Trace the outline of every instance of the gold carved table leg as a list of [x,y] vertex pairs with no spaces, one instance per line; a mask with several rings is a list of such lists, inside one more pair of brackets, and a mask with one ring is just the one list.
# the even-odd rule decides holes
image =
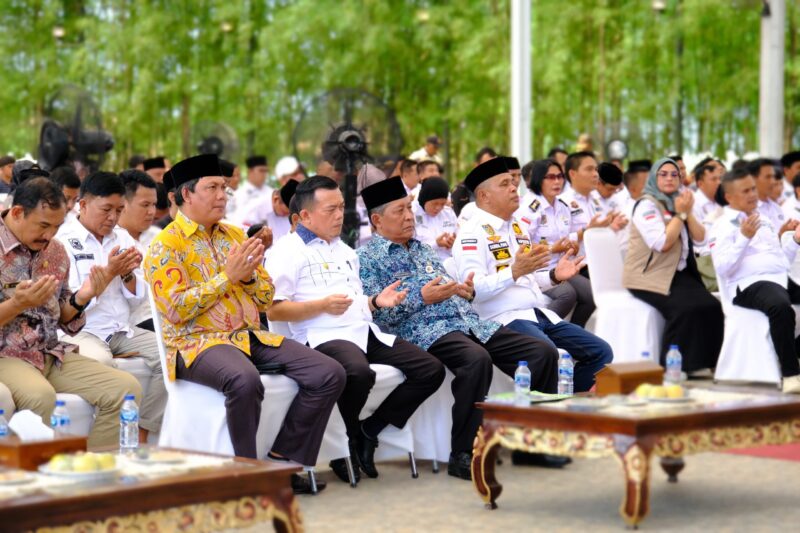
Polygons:
[[479,428],[474,442],[471,469],[473,484],[479,494],[489,509],[497,509],[496,500],[502,492],[502,485],[498,483],[495,477],[495,468],[497,461],[497,455],[500,448],[500,439],[496,432],[497,427],[493,424],[488,423]]
[[275,504],[279,511],[274,514],[273,523],[276,532],[281,533],[302,533],[304,529],[302,518],[297,501],[291,489],[286,489],[281,492],[279,498],[276,498]]
[[639,523],[649,513],[649,492],[650,458],[653,443],[646,440],[638,440],[628,436],[615,435],[614,440],[616,454],[622,464],[625,476],[625,484],[623,500],[620,509],[620,514],[629,527],[637,528]]

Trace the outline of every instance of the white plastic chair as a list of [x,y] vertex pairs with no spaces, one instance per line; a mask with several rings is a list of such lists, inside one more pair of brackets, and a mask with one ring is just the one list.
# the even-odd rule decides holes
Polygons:
[[593,228],[586,231],[584,235],[587,262],[591,278],[592,293],[596,304],[594,333],[608,342],[612,348],[615,362],[631,362],[640,361],[642,351],[649,351],[652,357],[658,358],[661,352],[661,342],[664,326],[664,318],[655,308],[632,296],[622,285],[623,264],[618,242],[613,230],[606,228]]
[[771,337],[768,318],[762,312],[737,306],[732,303],[733,296],[730,287],[718,276],[720,298],[725,318],[724,338],[714,376],[714,381],[736,381],[774,383],[781,387],[782,378],[778,360]]

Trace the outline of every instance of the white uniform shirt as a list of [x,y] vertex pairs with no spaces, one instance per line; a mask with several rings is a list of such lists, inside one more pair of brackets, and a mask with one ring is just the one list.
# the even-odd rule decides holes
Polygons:
[[760,218],[759,228],[751,239],[747,239],[741,232],[741,223],[748,217],[745,213],[726,206],[721,217],[715,222],[708,240],[712,258],[718,278],[722,280],[733,294],[736,287],[743,290],[757,281],[771,281],[787,288],[789,270],[799,247],[793,239],[793,232],[787,232],[779,239],[777,230],[767,218]]
[[[664,246],[666,239],[666,225],[672,220],[672,216],[667,210],[662,213],[663,217],[658,215],[657,206],[650,200],[646,198],[641,200],[634,210],[632,217],[632,222],[636,227],[642,236],[644,241],[649,248],[655,251],[661,252]],[[686,225],[682,224],[680,236],[681,242],[681,252],[677,270],[682,270],[687,266],[688,248],[688,231]],[[705,240],[701,242],[693,242],[695,247],[703,246]]]
[[757,209],[760,215],[769,219],[770,222],[777,233],[785,222],[786,218],[779,204],[778,204],[768,197],[766,201],[759,200]]
[[256,187],[248,181],[240,185],[234,194],[233,198],[236,205],[234,212],[229,214],[230,220],[237,225],[247,227],[254,224],[265,222],[267,213],[272,212],[272,193],[274,189],[266,184],[259,188]]
[[436,217],[430,215],[416,202],[411,205],[414,212],[415,224],[415,238],[424,243],[429,245],[438,255],[442,261],[452,256],[452,250],[449,248],[443,248],[436,243],[436,239],[441,235],[445,233],[450,233],[455,235],[458,229],[457,219],[453,210],[449,207],[445,206]]
[[[694,218],[705,227],[707,233],[711,228],[714,220],[713,215],[720,206],[712,199],[710,199],[699,189],[693,192],[694,200],[692,211]],[[706,256],[710,254],[707,243],[702,246],[698,246],[695,250],[696,255]]]
[[[514,216],[518,220],[524,223],[531,241],[535,244],[543,242],[552,245],[560,239],[566,237],[573,241],[577,241],[577,229],[572,225],[571,210],[561,198],[556,198],[552,206],[545,197],[529,192],[524,198]],[[554,267],[563,254],[555,254],[551,256],[550,268]]]
[[266,224],[272,231],[274,243],[276,241],[290,232],[291,228],[291,224],[289,216],[279,216],[273,211],[267,214],[266,220]]
[[471,201],[463,206],[458,217],[458,223],[459,227],[463,226],[477,211],[477,207],[475,202]]
[[788,198],[781,204],[781,208],[784,214],[786,220],[793,219],[800,220],[800,202],[796,197],[792,196],[793,197]]
[[476,207],[476,212],[465,226],[460,229],[453,248],[453,255],[459,279],[464,280],[470,273],[474,273],[475,297],[472,304],[482,320],[494,320],[505,325],[517,319],[538,322],[533,308],[538,308],[555,324],[561,320],[556,314],[546,309],[542,289],[547,290],[553,286],[549,276],[549,268],[522,276],[514,281],[511,267],[517,250],[522,246],[530,247],[531,243],[526,228],[514,218],[506,221]]
[[619,203],[623,198],[618,197],[616,193],[608,198],[604,198],[596,189],[589,194],[595,207],[596,213],[601,215],[602,217],[606,217],[613,212],[617,213],[621,212],[624,204]]
[[[92,265],[104,266],[108,264],[109,255],[112,249],[119,246],[121,252],[129,248],[136,248],[136,243],[129,234],[116,228],[100,242],[77,219],[69,223],[62,225],[56,237],[64,246],[68,253],[70,261],[69,283],[70,289],[74,292],[80,288],[89,274]],[[138,268],[134,272],[136,279],[136,295],[129,292],[119,276],[115,277],[100,296],[91,300],[85,311],[86,315],[86,324],[83,330],[105,341],[109,336],[119,332],[125,332],[129,337],[133,334],[130,319],[131,309],[139,304],[146,296],[142,270]]]
[[[570,209],[572,224],[576,231],[586,228],[593,217],[599,214],[599,203],[596,199],[592,199],[591,194],[584,196],[577,193],[574,188],[571,187],[559,196],[567,205]],[[581,240],[580,247],[580,255],[585,255],[585,247]]]
[[787,200],[795,199],[795,193],[794,189],[790,183],[785,179],[783,179],[783,191],[781,196],[778,201],[782,206]]
[[[147,320],[152,318],[152,313],[147,296],[149,289],[149,285],[144,282],[143,294],[141,299],[137,305],[130,301],[129,302],[131,310],[129,321],[130,325],[137,325]],[[130,238],[134,243],[136,248],[142,256],[144,258],[147,253],[147,247],[152,239],[152,236],[147,246],[141,241],[145,234],[140,235],[140,240],[136,241],[125,228],[118,226],[114,230],[123,238]],[[147,231],[153,228],[151,227]]]
[[419,162],[428,160],[437,162],[439,165],[443,165],[443,161],[439,153],[433,155],[429,154],[424,146],[423,147],[413,152],[409,155],[408,159]]
[[360,276],[359,260],[356,252],[338,238],[329,243],[318,237],[302,226],[298,226],[297,231],[286,236],[277,243],[272,253],[269,268],[275,288],[274,302],[284,300],[298,302],[317,300],[333,294],[345,294],[354,301],[342,316],[323,313],[310,319],[288,323],[294,339],[301,343],[307,343],[313,348],[331,340],[345,340],[355,343],[365,353],[370,329],[378,340],[389,347],[393,345],[395,337],[384,333],[373,323],[368,301],[372,295],[364,295]]

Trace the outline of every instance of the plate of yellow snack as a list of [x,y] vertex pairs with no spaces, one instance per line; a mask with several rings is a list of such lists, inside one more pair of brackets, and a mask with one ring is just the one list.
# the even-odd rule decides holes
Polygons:
[[98,453],[86,452],[75,454],[58,454],[52,457],[49,462],[39,466],[39,473],[78,480],[106,480],[116,478],[120,471],[117,465],[115,455],[110,453]]
[[23,470],[12,469],[14,470],[0,470],[0,485],[16,485],[28,483],[34,480],[35,476]]
[[676,403],[687,403],[695,401],[682,386],[677,384],[667,385],[656,385],[645,383],[638,386],[634,394],[636,397],[644,399],[651,402]]

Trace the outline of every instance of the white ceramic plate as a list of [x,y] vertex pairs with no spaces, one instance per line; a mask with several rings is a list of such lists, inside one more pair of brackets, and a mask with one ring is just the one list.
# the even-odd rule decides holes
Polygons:
[[694,398],[687,396],[677,398],[647,398],[648,401],[660,403],[673,403],[677,404],[694,402],[695,400]]
[[175,452],[154,452],[145,458],[133,454],[129,459],[134,462],[144,464],[177,464],[182,463],[186,460],[182,454]]
[[0,485],[4,486],[25,484],[35,480],[35,476],[25,471],[12,471],[8,472],[0,472]]
[[39,466],[39,472],[49,475],[70,479],[77,481],[101,481],[114,479],[119,475],[120,471],[118,467],[113,469],[87,472],[61,471],[53,471],[49,469],[47,463]]

